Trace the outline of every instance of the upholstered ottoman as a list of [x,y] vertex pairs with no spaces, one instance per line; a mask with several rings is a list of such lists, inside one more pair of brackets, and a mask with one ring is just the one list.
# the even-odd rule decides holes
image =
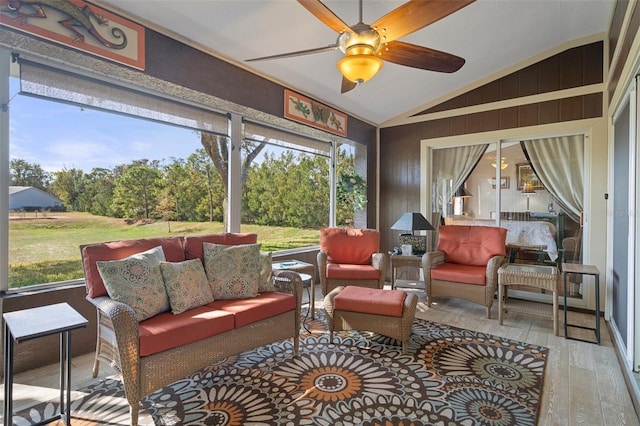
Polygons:
[[390,290],[376,289],[354,286],[339,286],[326,295],[324,301],[331,341],[334,331],[343,331],[354,330],[374,332],[401,341],[403,353],[406,352],[411,334],[418,297],[414,294],[405,292],[401,290]]

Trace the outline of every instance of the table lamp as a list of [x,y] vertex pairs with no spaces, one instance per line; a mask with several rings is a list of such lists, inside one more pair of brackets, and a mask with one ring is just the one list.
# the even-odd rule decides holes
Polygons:
[[415,235],[413,232],[423,230],[434,230],[433,226],[428,221],[420,212],[406,212],[392,225],[391,230],[400,230],[411,231],[411,234],[400,234],[399,239],[400,245],[411,244],[413,254],[423,254],[426,250],[426,236],[422,235]]
[[526,211],[530,211],[530,207],[529,204],[530,200],[530,196],[535,195],[536,193],[531,182],[526,182],[523,187],[521,194],[527,197],[527,202]]

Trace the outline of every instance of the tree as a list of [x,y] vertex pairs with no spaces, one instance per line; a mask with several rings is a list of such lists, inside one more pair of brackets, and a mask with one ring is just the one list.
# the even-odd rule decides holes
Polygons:
[[10,186],[31,186],[42,190],[47,191],[51,180],[51,175],[47,172],[45,172],[39,164],[31,163],[21,159],[15,159],[10,161]]
[[133,218],[150,218],[150,213],[154,211],[159,193],[162,188],[162,174],[158,169],[147,165],[135,165],[127,168],[117,182],[114,193],[113,204],[114,211],[124,217]]
[[67,208],[76,211],[80,211],[81,207],[80,202],[80,197],[84,190],[85,179],[83,171],[75,168],[69,169],[64,168],[60,171],[53,172],[54,179],[51,185],[51,189],[56,196],[62,200]]
[[111,170],[104,168],[95,168],[89,173],[84,175],[83,191],[79,198],[79,210],[89,212],[96,215],[109,216],[113,216],[114,212],[112,208],[113,195],[116,184],[116,178]]
[[[229,168],[228,159],[228,147],[229,141],[228,137],[202,132],[201,133],[201,142],[206,152],[211,159],[222,180],[225,195],[223,200],[224,218],[226,224],[229,190],[227,177]],[[246,184],[248,173],[252,163],[258,156],[265,147],[265,143],[259,143],[243,140],[242,147],[243,156],[241,170],[241,184],[243,188]]]

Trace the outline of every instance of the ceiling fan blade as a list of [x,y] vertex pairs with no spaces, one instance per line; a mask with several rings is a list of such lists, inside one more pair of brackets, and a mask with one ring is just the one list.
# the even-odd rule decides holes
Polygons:
[[352,33],[354,31],[326,6],[320,0],[299,0],[297,1],[317,18],[338,33],[348,32]]
[[267,56],[249,59],[245,60],[247,62],[284,58],[293,57],[311,54],[320,53],[322,52],[335,50],[340,46],[337,44],[333,44],[325,47],[315,48],[286,53]]
[[351,81],[344,77],[342,79],[341,89],[341,93],[343,94],[357,87],[357,83],[355,83]]
[[433,49],[398,41],[394,41],[385,46],[381,47],[379,54],[383,60],[401,65],[427,70],[448,73],[453,73],[460,69],[465,63],[465,59],[451,54]]
[[371,27],[377,30],[382,38],[381,42],[386,42],[393,41],[418,30],[443,18],[474,2],[476,0],[411,0],[385,15],[372,24]]

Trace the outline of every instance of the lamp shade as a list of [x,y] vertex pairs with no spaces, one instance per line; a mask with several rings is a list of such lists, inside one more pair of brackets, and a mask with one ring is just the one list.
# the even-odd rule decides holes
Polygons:
[[422,214],[418,212],[406,212],[392,225],[391,229],[396,230],[408,230],[412,231],[419,230],[434,230],[434,228]]
[[456,191],[454,195],[454,197],[460,197],[464,198],[468,197],[472,197],[472,194],[467,191],[464,187],[465,186],[460,186]]

